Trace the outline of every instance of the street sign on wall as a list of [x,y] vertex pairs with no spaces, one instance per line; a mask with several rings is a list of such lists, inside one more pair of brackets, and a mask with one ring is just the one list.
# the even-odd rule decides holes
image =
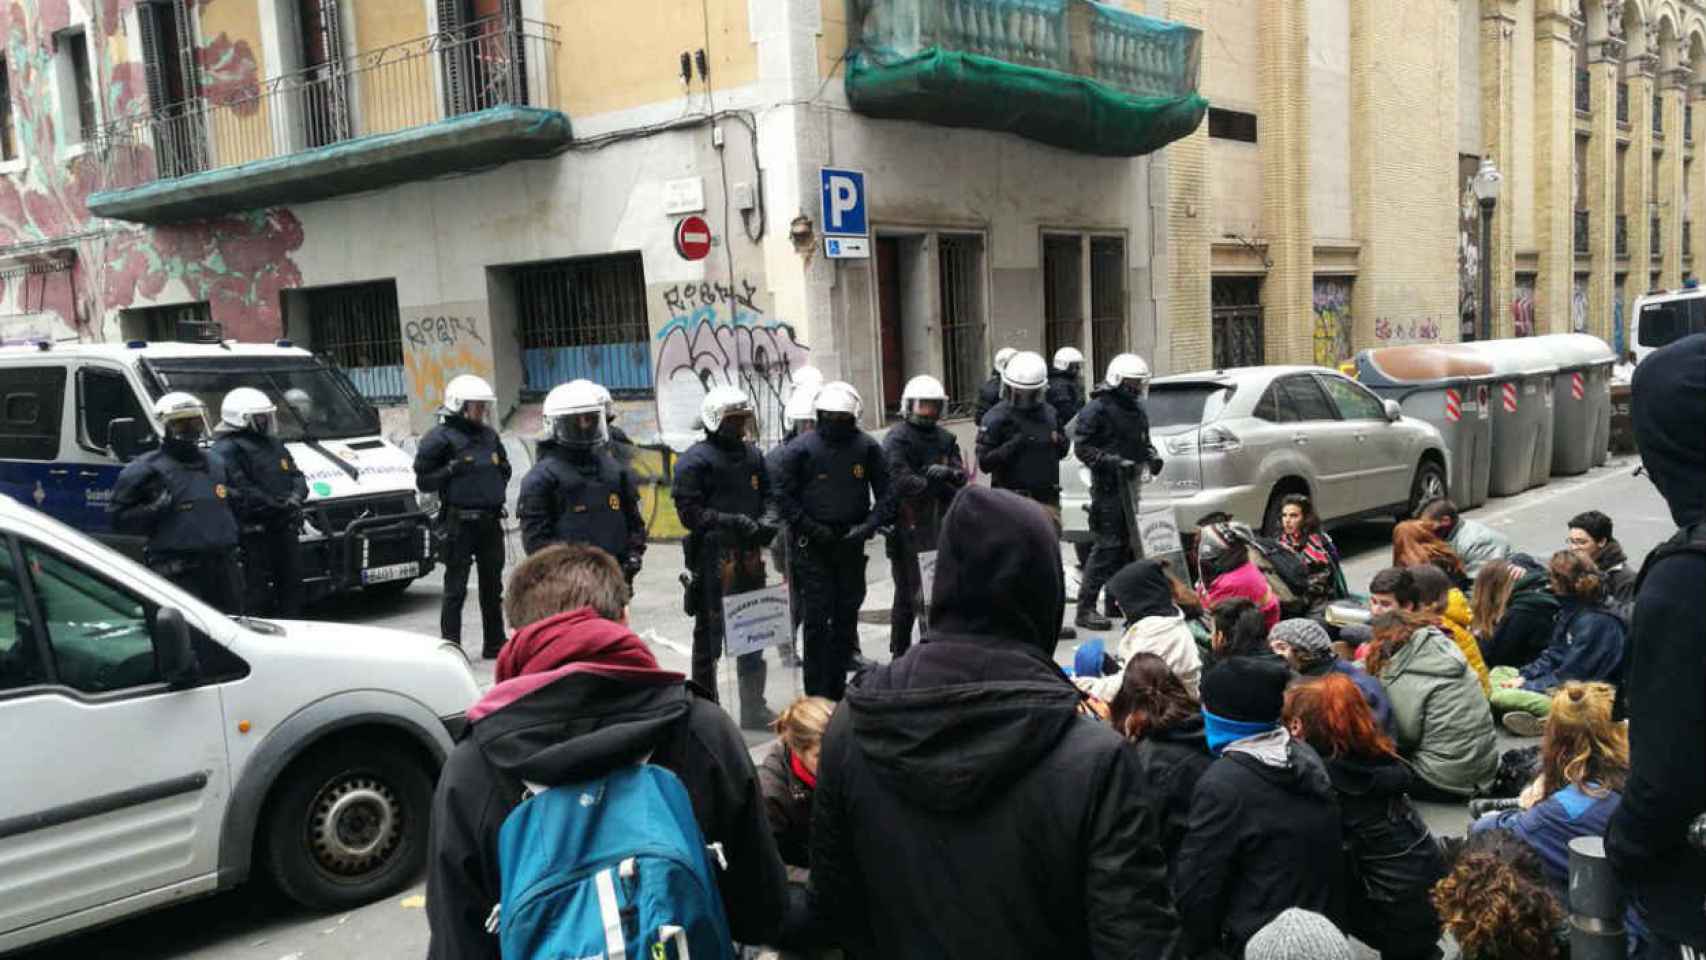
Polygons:
[[711,230],[706,220],[698,216],[688,216],[677,222],[674,233],[674,246],[677,253],[683,258],[690,261],[702,260],[708,255],[711,247]]
[[836,258],[869,258],[869,232],[864,174],[857,171],[834,168],[820,168],[821,220],[827,257]]

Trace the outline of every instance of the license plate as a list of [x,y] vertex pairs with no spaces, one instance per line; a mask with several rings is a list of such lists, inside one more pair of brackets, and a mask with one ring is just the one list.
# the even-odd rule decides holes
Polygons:
[[419,562],[407,562],[370,568],[362,571],[361,579],[364,584],[373,584],[417,577],[419,576]]

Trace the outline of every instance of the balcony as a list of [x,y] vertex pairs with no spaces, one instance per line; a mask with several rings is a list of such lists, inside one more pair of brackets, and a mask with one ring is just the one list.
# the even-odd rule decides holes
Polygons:
[[1615,219],[1615,257],[1628,259],[1629,253],[1628,217],[1624,214],[1618,214]]
[[1575,210],[1573,228],[1573,249],[1575,254],[1579,256],[1587,256],[1590,250],[1589,239],[1590,213],[1585,210]]
[[1661,220],[1657,217],[1652,217],[1650,223],[1650,256],[1656,260],[1661,257],[1662,249]]
[[1590,73],[1587,68],[1576,68],[1575,73],[1575,85],[1574,89],[1575,109],[1578,113],[1587,114],[1591,112],[1591,96]]
[[1085,0],[852,0],[850,22],[859,25],[849,36],[845,87],[852,109],[867,116],[1007,132],[1072,151],[1103,156],[1135,156],[1151,152],[1196,130],[1208,106],[1197,91],[1202,33],[1196,29]]
[[1626,127],[1630,122],[1630,109],[1628,85],[1626,81],[1618,81],[1616,88],[1616,122]]
[[552,154],[566,147],[571,137],[568,118],[556,109],[555,61],[559,44],[555,25],[493,17],[454,30],[365,52],[348,59],[273,78],[230,97],[187,101],[153,113],[122,118],[100,131],[88,157],[98,184],[87,205],[97,215],[143,223],[177,222],[290,203],[302,203]]

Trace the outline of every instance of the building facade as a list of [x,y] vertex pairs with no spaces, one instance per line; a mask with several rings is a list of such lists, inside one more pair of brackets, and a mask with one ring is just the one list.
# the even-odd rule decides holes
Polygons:
[[[471,372],[493,381],[507,425],[525,432],[550,386],[583,375],[612,388],[635,439],[680,448],[696,437],[699,401],[710,386],[733,382],[756,396],[763,430],[774,436],[793,370],[809,363],[860,388],[871,424],[895,408],[907,377],[930,372],[967,405],[998,346],[1081,346],[1097,366],[1119,350],[1166,351],[1169,288],[1165,143],[1198,126],[1197,32],[1084,1],[712,0],[700,7],[644,0],[49,0],[6,7],[0,154],[0,339],[166,339],[214,332],[244,340],[290,339],[335,359],[401,434],[426,427],[450,377]],[[821,203],[823,167],[864,173],[868,257],[828,257]],[[1037,98],[1016,124],[1001,105]],[[1125,4],[1165,16],[1164,2]]]

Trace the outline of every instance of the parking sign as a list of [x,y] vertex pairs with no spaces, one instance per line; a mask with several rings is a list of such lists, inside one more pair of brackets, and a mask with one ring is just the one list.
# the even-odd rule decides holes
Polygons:
[[869,235],[867,218],[864,174],[857,171],[831,168],[820,168],[822,232],[826,238],[846,239],[851,238],[866,239]]

